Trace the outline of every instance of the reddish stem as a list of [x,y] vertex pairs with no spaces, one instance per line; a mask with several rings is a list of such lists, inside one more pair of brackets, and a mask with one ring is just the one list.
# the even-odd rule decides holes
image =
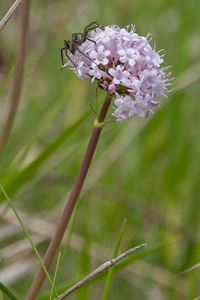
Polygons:
[[7,140],[14,121],[15,116],[20,98],[21,90],[22,86],[23,74],[25,58],[26,42],[27,33],[29,20],[30,2],[30,0],[24,0],[22,3],[22,12],[21,33],[19,47],[16,66],[14,77],[14,83],[11,95],[11,100],[9,109],[8,114],[6,117],[5,123],[4,123],[0,137],[0,156],[1,156]]
[[[86,152],[82,163],[76,178],[74,184],[67,202],[55,232],[48,249],[46,253],[43,261],[45,266],[48,271],[60,244],[74,209],[80,193],[88,171],[90,165],[98,142],[102,128],[103,127],[96,124],[93,130]],[[25,299],[26,300],[34,300],[37,296],[44,281],[46,276],[41,266],[40,267],[33,283]],[[103,123],[110,105],[112,98],[106,97],[103,105],[99,115],[98,122]]]

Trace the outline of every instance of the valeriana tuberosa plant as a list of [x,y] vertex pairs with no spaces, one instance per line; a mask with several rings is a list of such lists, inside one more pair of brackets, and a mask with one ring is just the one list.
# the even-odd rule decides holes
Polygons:
[[[169,67],[162,67],[164,54],[156,51],[156,47],[150,45],[151,37],[150,33],[145,37],[137,34],[133,25],[129,25],[125,28],[120,28],[115,25],[106,27],[96,26],[91,30],[87,30],[87,37],[80,34],[75,35],[71,41],[66,41],[67,45],[62,50],[62,55],[64,55],[67,62],[62,67],[70,66],[80,79],[89,78],[92,82],[97,82],[98,88],[104,90],[106,94],[105,100],[101,109],[94,122],[94,127],[88,147],[68,200],[55,233],[53,237],[44,259],[44,264],[48,270],[59,246],[73,211],[85,179],[102,129],[105,123],[105,118],[112,102],[113,111],[111,117],[118,122],[122,123],[126,119],[130,119],[136,115],[148,117],[160,103],[158,99],[164,95],[168,91],[167,87],[171,85],[170,81],[175,78],[168,79],[171,73],[167,71]],[[35,299],[45,278],[44,272],[41,267],[25,300]]]

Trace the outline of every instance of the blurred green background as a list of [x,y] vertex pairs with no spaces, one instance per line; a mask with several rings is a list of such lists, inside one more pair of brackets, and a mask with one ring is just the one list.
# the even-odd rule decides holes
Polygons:
[[[71,39],[71,33],[82,31],[85,26],[94,21],[102,25],[116,24],[121,27],[135,23],[137,34],[146,36],[149,32],[153,34],[151,45],[155,43],[157,51],[164,48],[166,66],[172,65],[172,76],[178,78],[174,82],[174,91],[168,94],[168,99],[163,98],[161,106],[147,121],[137,116],[128,122],[121,124],[108,124],[103,131],[82,193],[70,227],[73,227],[69,250],[66,256],[65,237],[61,250],[61,261],[57,287],[65,289],[68,283],[79,280],[112,256],[123,221],[127,221],[120,252],[146,242],[150,251],[128,266],[115,273],[110,288],[109,299],[144,299],[155,300],[178,299],[194,299],[200,296],[200,271],[198,267],[188,270],[200,262],[200,97],[200,0],[158,1],[160,0],[80,1],[44,1],[33,0],[31,4],[30,21],[27,48],[27,54],[21,98],[13,127],[0,162],[0,182],[18,210],[41,255],[44,255],[69,193],[82,160],[92,131],[94,118],[89,104],[96,99],[96,86],[88,80],[81,80],[68,68],[61,70],[60,50],[63,46],[64,39]],[[8,208],[0,191],[0,246],[0,280],[21,299],[25,298],[38,266],[38,262],[17,221]],[[12,75],[5,78],[5,74],[12,65],[17,52],[20,27],[20,8],[18,8],[0,34],[0,77],[1,81],[0,124],[2,129],[9,105],[12,83]],[[102,277],[69,296],[69,299],[100,299],[105,281]],[[4,16],[14,1],[0,1],[0,19]],[[49,285],[46,281],[38,299],[47,299],[45,295],[49,293]],[[100,90],[98,96],[98,107],[102,105],[105,95]],[[162,249],[153,252],[155,245]],[[163,242],[169,242],[168,246],[162,247]],[[55,263],[51,269],[52,276],[55,268]]]

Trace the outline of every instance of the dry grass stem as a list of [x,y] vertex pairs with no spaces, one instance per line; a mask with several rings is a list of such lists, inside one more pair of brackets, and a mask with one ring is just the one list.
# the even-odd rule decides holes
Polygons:
[[[145,247],[148,245],[146,244],[142,244],[138,246],[130,249],[118,256],[117,258],[113,259],[110,260],[104,263],[94,271],[87,276],[76,284],[66,291],[61,295],[59,297],[60,300],[64,299],[66,297],[71,293],[79,288],[102,272],[109,268],[110,268],[118,262],[130,254],[143,247]],[[55,298],[54,300],[56,300]]]
[[8,11],[1,21],[0,24],[0,31],[1,31],[12,15],[21,2],[23,0],[16,0],[12,6]]

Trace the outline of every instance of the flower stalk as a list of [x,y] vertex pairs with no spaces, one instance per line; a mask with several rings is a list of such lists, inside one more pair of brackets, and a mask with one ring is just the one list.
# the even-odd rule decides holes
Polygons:
[[[44,258],[43,263],[48,271],[60,244],[74,209],[81,191],[84,182],[96,148],[103,126],[102,126],[111,103],[112,97],[108,94],[104,102],[98,117],[94,124],[94,128],[86,151],[84,158],[76,178],[74,184],[67,202],[59,222],[56,230]],[[25,299],[28,300],[34,300],[37,296],[44,281],[46,276],[41,266],[33,283]],[[100,126],[97,124],[101,124]]]
[[[83,33],[74,33],[72,36],[72,41],[64,41],[65,47],[61,49],[62,67],[71,66],[71,68],[79,78],[90,78],[92,82],[97,81],[97,86],[106,92],[106,97],[98,117],[95,119],[93,131],[82,163],[64,210],[43,261],[48,271],[60,244],[74,209],[83,185],[97,145],[112,98],[114,98],[115,110],[112,114],[116,121],[121,123],[125,120],[132,118],[136,114],[142,117],[146,115],[147,120],[149,113],[153,113],[154,107],[159,107],[160,101],[157,100],[168,91],[168,86],[171,86],[171,81],[175,78],[169,79],[171,72],[166,72],[169,67],[161,67],[164,55],[160,55],[156,50],[155,45],[153,49],[149,43],[151,39],[149,34],[145,37],[139,36],[135,31],[135,27],[131,25],[121,29],[117,25],[103,27],[93,22],[84,29]],[[45,279],[45,274],[41,266],[26,299],[27,300],[34,300],[36,297]],[[63,65],[63,54],[68,62]]]

